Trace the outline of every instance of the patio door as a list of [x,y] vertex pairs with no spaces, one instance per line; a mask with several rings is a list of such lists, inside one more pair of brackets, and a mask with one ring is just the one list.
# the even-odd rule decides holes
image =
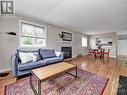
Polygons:
[[127,56],[127,39],[119,39],[118,42],[118,56],[124,56],[122,57]]

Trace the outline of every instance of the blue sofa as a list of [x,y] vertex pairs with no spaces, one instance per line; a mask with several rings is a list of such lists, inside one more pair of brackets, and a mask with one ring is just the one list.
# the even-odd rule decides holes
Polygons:
[[[17,50],[17,53],[16,54],[12,56],[11,60],[12,66],[12,73],[14,77],[17,77],[22,75],[29,74],[31,71],[33,69],[44,66],[56,63],[63,61],[64,58],[62,53],[58,55],[56,55],[56,51],[55,53],[54,49],[40,49],[36,51],[25,51]],[[19,56],[19,52],[37,52],[39,56],[39,59],[35,62],[28,62],[24,64],[21,63],[21,60]]]

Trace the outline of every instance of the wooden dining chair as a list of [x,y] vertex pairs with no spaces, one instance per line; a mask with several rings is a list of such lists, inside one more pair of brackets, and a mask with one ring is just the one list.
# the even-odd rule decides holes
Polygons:
[[107,49],[107,52],[106,49],[104,49],[103,54],[103,56],[107,55],[108,57],[109,60],[110,49]]
[[93,50],[91,49],[90,48],[88,54],[91,58],[93,55]]
[[97,49],[94,53],[95,59],[99,58],[100,60],[102,57],[102,49]]

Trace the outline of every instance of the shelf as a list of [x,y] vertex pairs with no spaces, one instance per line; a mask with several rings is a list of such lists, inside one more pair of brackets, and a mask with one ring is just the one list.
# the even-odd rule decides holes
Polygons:
[[58,41],[61,43],[72,43],[72,41]]

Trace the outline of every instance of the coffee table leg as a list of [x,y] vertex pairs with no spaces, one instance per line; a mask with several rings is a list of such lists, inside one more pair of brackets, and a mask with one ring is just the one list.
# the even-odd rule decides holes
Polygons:
[[[30,77],[30,85],[32,89],[35,94],[36,95],[41,95],[41,82],[38,78],[38,93],[37,91],[34,87],[32,81],[32,76],[33,74],[31,72]],[[35,77],[36,77],[36,76],[35,75]]]
[[71,75],[76,78],[77,76],[77,65],[75,68],[75,75],[68,72],[65,72],[70,75]]
[[38,95],[41,95],[41,81],[39,79],[38,84]]
[[77,65],[76,67],[76,78],[77,76]]

